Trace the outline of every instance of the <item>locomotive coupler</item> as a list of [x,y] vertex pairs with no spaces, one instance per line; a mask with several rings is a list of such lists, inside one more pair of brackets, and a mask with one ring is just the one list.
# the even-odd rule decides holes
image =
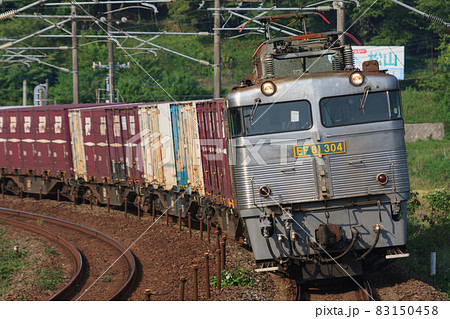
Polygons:
[[401,213],[400,202],[396,197],[395,199],[391,201],[391,209],[392,219],[395,221],[399,221],[401,217]]
[[266,211],[260,215],[260,224],[261,234],[262,234],[264,238],[270,238],[274,233],[274,216],[273,212],[269,211]]
[[284,223],[284,227],[286,231],[286,234],[289,234],[292,229],[292,224],[294,221],[291,208],[283,208],[282,211],[281,219]]
[[341,227],[335,224],[325,223],[327,224],[322,224],[317,228],[315,233],[317,242],[318,242],[321,247],[325,248],[329,247],[334,246],[339,243],[343,239]]

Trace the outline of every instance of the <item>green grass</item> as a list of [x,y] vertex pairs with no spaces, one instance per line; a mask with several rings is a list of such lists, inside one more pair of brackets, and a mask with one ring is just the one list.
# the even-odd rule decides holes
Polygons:
[[408,159],[408,164],[411,182],[411,188],[415,190],[430,190],[441,187],[450,188],[450,140],[445,139],[441,141],[437,140],[429,140],[406,143]]
[[14,246],[14,242],[6,240],[4,237],[6,230],[0,228],[0,296],[4,295],[8,291],[10,287],[10,283],[16,273],[28,264],[25,259],[28,254],[28,251],[26,247],[22,248],[19,252],[15,252],[13,248]]
[[63,272],[59,269],[42,268],[44,269],[36,269],[35,273],[35,277],[32,283],[43,290],[47,291],[51,291],[55,290],[60,283],[64,281],[64,276]]
[[102,279],[102,282],[108,283],[113,281],[112,280],[113,278],[112,277],[116,274],[114,273],[107,273],[109,274],[105,274]]
[[[251,277],[251,272],[244,270],[240,268],[235,268],[228,270],[221,270],[221,287],[234,286],[239,286],[250,287],[254,285],[255,279]],[[210,285],[214,287],[217,285],[217,276],[211,276],[210,279]]]
[[[450,249],[447,244],[450,239],[450,234],[448,230],[450,227],[450,191],[444,188],[441,188],[422,196],[416,192],[412,192],[410,201],[408,203],[408,250],[411,254],[409,259],[402,261],[415,272],[421,274],[436,285],[448,297],[450,297]],[[436,252],[437,257],[436,272],[435,276],[430,276],[430,252]]]
[[[447,245],[450,240],[450,213],[448,209],[448,204],[449,191],[441,189],[430,194],[440,194],[440,204],[436,205],[436,201],[433,202],[429,197],[417,198],[417,193],[413,194],[412,199],[408,205],[408,220],[407,224],[408,230],[408,239],[407,246],[410,253],[410,257],[403,261],[412,271],[422,275],[429,280],[435,285],[448,297],[450,297],[450,247]],[[430,252],[436,252],[437,257],[436,270],[436,275],[430,276]],[[422,203],[419,211],[418,200]],[[444,208],[444,210],[435,210],[438,208]]]
[[426,91],[422,90],[420,91],[408,88],[401,92],[403,111],[405,123],[425,123],[444,122],[444,118],[448,122],[450,115],[450,96],[448,92],[442,91]]
[[44,252],[48,255],[50,256],[55,255],[61,255],[61,253],[55,249],[54,248],[46,247],[45,249],[44,247]]

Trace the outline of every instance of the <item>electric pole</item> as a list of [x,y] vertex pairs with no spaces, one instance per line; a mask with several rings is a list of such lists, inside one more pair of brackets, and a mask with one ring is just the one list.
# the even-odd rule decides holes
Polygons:
[[23,106],[26,106],[27,104],[27,80],[23,80]]
[[[73,77],[73,104],[79,104],[79,83],[78,60],[78,50],[77,27],[77,23],[74,17],[72,20],[72,65],[73,73],[72,71]],[[71,12],[72,16],[76,16],[76,6],[72,4],[71,8]]]
[[115,88],[114,73],[114,47],[113,42],[111,38],[111,34],[112,30],[111,26],[112,20],[112,5],[108,1],[107,6],[107,21],[108,43],[108,54],[109,76],[109,103],[114,103]]
[[[344,12],[345,6],[344,2],[338,1],[340,2],[334,2],[333,4],[336,10],[337,23],[337,27],[336,30],[339,31],[344,32],[345,30],[345,19]],[[345,42],[345,37],[343,33],[341,36],[341,43],[344,44]]]
[[220,0],[215,0],[214,4],[216,9],[213,14],[214,16],[214,98],[221,98],[221,58],[220,35],[220,10],[219,12],[220,4]]

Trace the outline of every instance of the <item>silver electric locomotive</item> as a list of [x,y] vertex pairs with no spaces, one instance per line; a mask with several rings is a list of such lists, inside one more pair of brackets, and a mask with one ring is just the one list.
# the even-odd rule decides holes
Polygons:
[[372,266],[392,258],[404,257],[406,240],[406,206],[410,191],[398,79],[380,70],[376,61],[365,62],[361,71],[354,68],[351,45],[340,45],[339,33],[323,33],[268,40],[258,51],[254,61],[255,71],[230,92],[227,98],[228,149],[233,190],[239,212],[245,223],[248,238],[256,260],[262,269],[273,270],[289,264],[301,265],[301,280],[308,280],[359,275]]

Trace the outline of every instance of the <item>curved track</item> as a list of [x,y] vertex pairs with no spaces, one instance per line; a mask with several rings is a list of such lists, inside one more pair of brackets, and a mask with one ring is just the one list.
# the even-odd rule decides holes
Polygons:
[[[46,237],[62,245],[69,253],[75,265],[75,271],[73,276],[67,284],[52,296],[49,300],[69,300],[74,297],[79,288],[88,267],[83,261],[82,255],[78,249],[71,243],[60,236],[39,227],[17,221],[11,218],[25,218],[42,221],[44,223],[55,225],[60,228],[63,227],[72,231],[78,232],[100,241],[114,248],[120,256],[116,261],[120,259],[124,260],[126,264],[128,274],[124,283],[120,287],[108,300],[120,300],[124,299],[134,285],[137,275],[136,261],[134,255],[122,244],[116,240],[105,234],[90,228],[67,221],[52,217],[4,208],[0,208],[0,219],[11,225],[37,233]],[[97,278],[91,285],[95,284],[99,280]],[[79,298],[85,294],[83,293]],[[87,291],[90,287],[84,291]]]

